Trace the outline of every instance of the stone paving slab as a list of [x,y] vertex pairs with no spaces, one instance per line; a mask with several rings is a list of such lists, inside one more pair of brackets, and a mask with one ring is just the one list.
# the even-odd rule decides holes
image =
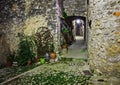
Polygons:
[[[83,37],[80,37],[80,36],[76,36],[76,41],[72,45],[68,47],[68,52],[66,52],[66,49],[65,52],[63,52],[63,55],[61,55],[61,57],[66,57],[66,58],[78,58],[78,59],[87,59],[88,58],[88,53],[87,52],[86,44],[84,43],[84,41],[83,41]],[[64,50],[63,51],[64,51]]]

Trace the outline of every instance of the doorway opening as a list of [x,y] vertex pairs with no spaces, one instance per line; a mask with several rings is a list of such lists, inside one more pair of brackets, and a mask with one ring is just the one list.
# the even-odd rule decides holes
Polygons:
[[87,28],[86,23],[86,17],[80,16],[67,16],[69,17],[65,18],[65,22],[67,23],[70,28],[69,28],[72,34],[71,36],[73,37],[73,41],[77,40],[76,39],[75,37],[79,37],[83,38],[84,43],[86,43],[86,34],[87,36],[86,28],[87,30],[86,26]]
[[[59,0],[62,2],[59,2],[60,9],[59,12],[62,16],[62,18],[60,15],[60,25],[61,23],[60,27],[61,33],[65,41],[68,45],[68,57],[72,56],[70,57],[74,58],[72,57],[78,57],[79,59],[82,53],[80,53],[84,51],[86,54],[85,56],[87,56],[87,30],[88,24],[87,25],[88,19],[88,8],[87,10],[88,6],[87,8],[88,5],[87,0],[83,1],[78,1],[82,4],[80,5],[79,4],[80,3],[72,2],[76,4],[77,4],[77,5],[75,5],[70,2],[66,0],[62,1],[64,0]],[[62,42],[63,44],[63,39],[60,39]],[[70,7],[71,4],[71,9]],[[79,5],[80,6],[76,6],[78,5]]]
[[86,17],[80,16],[68,16],[64,19],[62,19],[62,25],[61,27],[62,29],[66,27],[69,32],[68,31],[67,35],[64,36],[66,41],[68,45],[68,53],[66,57],[75,58],[87,58],[87,53],[86,38],[86,26],[87,28],[86,23]]

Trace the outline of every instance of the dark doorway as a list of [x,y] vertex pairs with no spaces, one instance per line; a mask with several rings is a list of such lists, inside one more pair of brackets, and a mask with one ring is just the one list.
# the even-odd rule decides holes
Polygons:
[[73,40],[75,40],[75,36],[77,35],[78,36],[83,36],[84,38],[84,43],[86,40],[86,17],[80,16],[67,16],[69,17],[65,18],[65,22],[68,24],[71,29],[70,30],[72,33]]

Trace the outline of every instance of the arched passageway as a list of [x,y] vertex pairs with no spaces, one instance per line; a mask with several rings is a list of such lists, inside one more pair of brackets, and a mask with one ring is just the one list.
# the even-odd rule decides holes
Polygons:
[[[58,30],[60,29],[62,35],[60,35],[60,45],[62,46],[64,42],[65,39],[66,44],[67,42],[68,48],[68,56],[69,55],[72,57],[76,57],[81,56],[80,50],[88,51],[86,50],[87,48],[87,29],[88,25],[87,27],[88,23],[87,25],[88,17],[88,10],[87,6],[88,4],[86,0],[85,1],[73,1],[75,2],[74,4],[66,0],[61,0],[57,1],[59,2],[57,6],[59,6],[58,9],[58,18],[60,18],[60,20],[58,20],[58,24],[59,24]],[[79,20],[83,23],[76,23],[76,20]],[[77,4],[80,2],[81,4],[82,5]],[[77,54],[77,56],[73,55],[76,54]],[[71,54],[69,54],[69,53],[73,53]],[[64,38],[64,40],[62,39]],[[82,49],[83,48],[85,49]]]
[[[84,32],[83,33],[84,41],[86,41],[86,26],[87,28],[86,23],[86,17],[82,16],[69,16],[65,18],[66,23],[71,27],[71,31],[78,31],[75,29],[77,29],[81,30],[79,29],[82,28],[83,25],[83,27]],[[83,21],[79,23],[76,23],[76,19],[77,20]],[[77,34],[73,35],[74,36]],[[78,27],[79,27],[80,28],[78,28]],[[79,33],[78,32],[78,34],[79,34]]]
[[[67,37],[69,41],[72,40],[72,42],[70,46],[68,46],[68,52],[65,56],[65,57],[72,58],[83,58],[87,59],[87,50],[86,46],[87,48],[86,43],[86,34],[87,36],[86,31],[86,26],[87,28],[86,23],[86,17],[80,16],[69,16],[65,18],[64,21],[68,26],[65,27],[68,27],[68,31],[69,30],[71,34],[69,35],[72,37]],[[73,39],[70,39],[71,38]]]

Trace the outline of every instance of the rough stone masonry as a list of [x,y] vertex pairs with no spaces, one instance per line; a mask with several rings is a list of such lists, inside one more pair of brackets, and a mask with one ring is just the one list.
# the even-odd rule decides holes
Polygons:
[[92,26],[93,27],[89,28],[88,38],[88,48],[90,63],[91,67],[95,70],[96,73],[101,74],[105,74],[109,75],[120,76],[120,41],[119,43],[120,37],[120,4],[120,0],[90,0],[89,11],[89,20],[92,20]]
[[23,34],[24,33],[26,35],[30,35],[35,34],[35,33],[39,27],[48,27],[50,29],[55,29],[56,25],[56,15],[55,2],[51,0],[0,0],[0,61],[0,65],[5,63],[6,61],[6,57],[9,52],[16,51],[18,48],[19,38],[19,34]]
[[[90,65],[95,71],[96,73],[101,74],[107,74],[116,76],[120,76],[120,14],[119,16],[120,10],[120,0],[89,0],[89,20],[91,20],[92,21],[91,28],[88,28],[88,49]],[[19,0],[21,1],[15,0],[0,0],[0,60],[4,59],[6,58],[6,54],[13,50],[17,50],[17,46],[19,42],[18,33],[24,33],[30,35],[36,31],[39,26],[46,26],[50,28],[50,29],[55,28],[56,24],[56,19],[55,15],[56,11],[54,0]],[[65,9],[68,14],[69,15],[73,15],[75,12],[75,15],[79,15],[79,5],[82,4],[81,1],[77,0],[65,0],[64,3]],[[0,63],[5,63],[5,61],[0,61]],[[72,6],[73,7],[75,8],[71,10]]]

